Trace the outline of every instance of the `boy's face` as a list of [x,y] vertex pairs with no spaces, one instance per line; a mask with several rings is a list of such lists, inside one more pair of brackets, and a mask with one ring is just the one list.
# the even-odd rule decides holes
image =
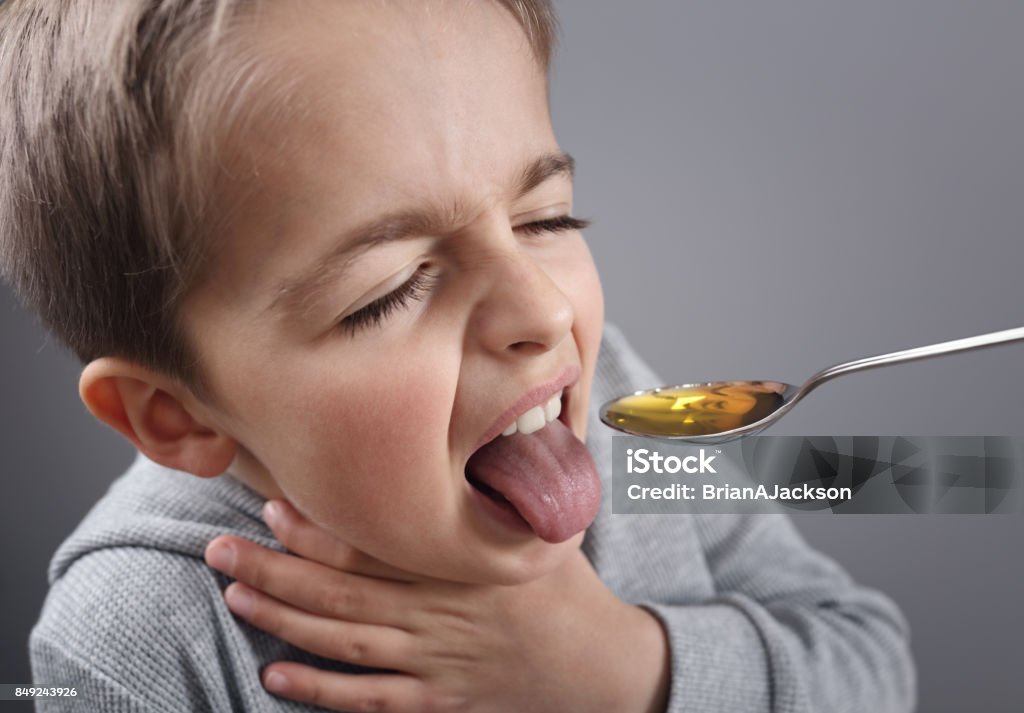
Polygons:
[[[268,497],[283,496],[313,520],[371,556],[411,572],[460,581],[517,582],[548,572],[581,542],[582,531],[555,545],[490,509],[464,475],[469,457],[525,394],[552,393],[567,378],[564,422],[582,440],[603,317],[602,293],[591,257],[578,230],[543,230],[543,221],[572,214],[572,186],[549,120],[545,78],[517,21],[495,2],[317,2],[286,10],[274,3],[257,38],[299,84],[297,110],[283,137],[253,131],[228,169],[248,194],[215,249],[210,277],[192,293],[183,313],[186,329],[201,353],[219,403],[205,406],[205,416],[240,445],[233,471]],[[370,223],[382,229],[376,242],[361,242]],[[431,217],[426,225],[405,224],[412,214]]]

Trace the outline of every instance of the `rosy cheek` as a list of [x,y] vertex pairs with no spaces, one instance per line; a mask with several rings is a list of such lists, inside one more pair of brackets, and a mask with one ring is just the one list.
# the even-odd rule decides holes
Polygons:
[[573,410],[575,429],[581,439],[586,433],[590,391],[597,360],[604,320],[603,294],[597,272],[585,243],[581,239],[577,245],[578,251],[567,275],[565,289],[573,304],[575,317],[573,330],[582,368],[581,380],[577,392],[579,396]]
[[569,298],[573,305],[575,319],[574,328],[581,350],[584,346],[593,347],[599,343],[604,314],[603,294],[596,268],[585,242],[580,238],[571,245],[570,252],[564,257],[560,267],[558,281],[561,289]]
[[312,470],[300,475],[310,489],[319,481],[330,487],[340,499],[347,496],[372,497],[358,484],[370,482],[376,486],[397,486],[393,498],[417,497],[436,484],[419,475],[422,471],[447,469],[452,385],[447,372],[458,371],[439,364],[411,358],[407,359],[380,359],[361,368],[347,370],[343,380],[336,374],[333,388],[328,374],[312,384],[304,404],[295,403],[294,412],[307,414],[292,425],[302,443],[299,458]]

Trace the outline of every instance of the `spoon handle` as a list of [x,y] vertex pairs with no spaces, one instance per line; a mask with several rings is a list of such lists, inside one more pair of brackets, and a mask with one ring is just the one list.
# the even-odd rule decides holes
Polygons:
[[857,371],[929,358],[952,353],[983,348],[1016,341],[1024,341],[1024,326],[1010,329],[884,354],[864,358],[831,366],[816,373],[800,388],[801,396],[822,383],[835,377]]

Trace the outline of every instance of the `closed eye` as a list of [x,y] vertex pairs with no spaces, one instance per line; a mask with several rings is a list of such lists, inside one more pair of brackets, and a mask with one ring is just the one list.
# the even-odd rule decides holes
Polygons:
[[350,335],[354,334],[364,328],[372,326],[378,326],[393,313],[398,310],[407,307],[412,302],[421,299],[427,295],[436,280],[436,276],[426,272],[421,267],[404,283],[393,291],[370,303],[340,320],[337,326]]
[[535,235],[548,232],[560,232],[572,230],[580,230],[584,229],[590,225],[590,221],[567,215],[552,218],[530,222],[516,227],[516,230],[531,235]]
[[[419,269],[406,282],[391,292],[359,309],[338,321],[338,327],[352,336],[366,327],[378,326],[396,311],[408,307],[411,302],[421,299],[429,293],[437,277]],[[516,227],[515,230],[530,235],[536,235],[586,229],[591,221],[567,215],[530,222]]]

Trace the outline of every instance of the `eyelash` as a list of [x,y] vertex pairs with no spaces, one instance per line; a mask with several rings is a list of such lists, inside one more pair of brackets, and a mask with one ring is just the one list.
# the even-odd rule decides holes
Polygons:
[[527,234],[532,235],[540,234],[546,232],[559,232],[571,230],[582,230],[586,228],[590,225],[590,221],[566,215],[562,215],[554,218],[536,221],[519,226],[517,229]]
[[436,278],[420,269],[415,272],[410,279],[396,289],[344,318],[340,321],[339,325],[348,335],[353,335],[362,329],[373,326],[378,326],[396,310],[408,306],[410,301],[422,299],[428,293]]
[[[407,307],[411,301],[419,300],[427,296],[437,277],[420,269],[408,280],[398,288],[340,320],[338,326],[350,336],[365,328],[378,326],[396,310]],[[516,230],[531,235],[562,232],[572,230],[581,230],[590,225],[590,221],[566,215],[535,221],[517,227]]]

